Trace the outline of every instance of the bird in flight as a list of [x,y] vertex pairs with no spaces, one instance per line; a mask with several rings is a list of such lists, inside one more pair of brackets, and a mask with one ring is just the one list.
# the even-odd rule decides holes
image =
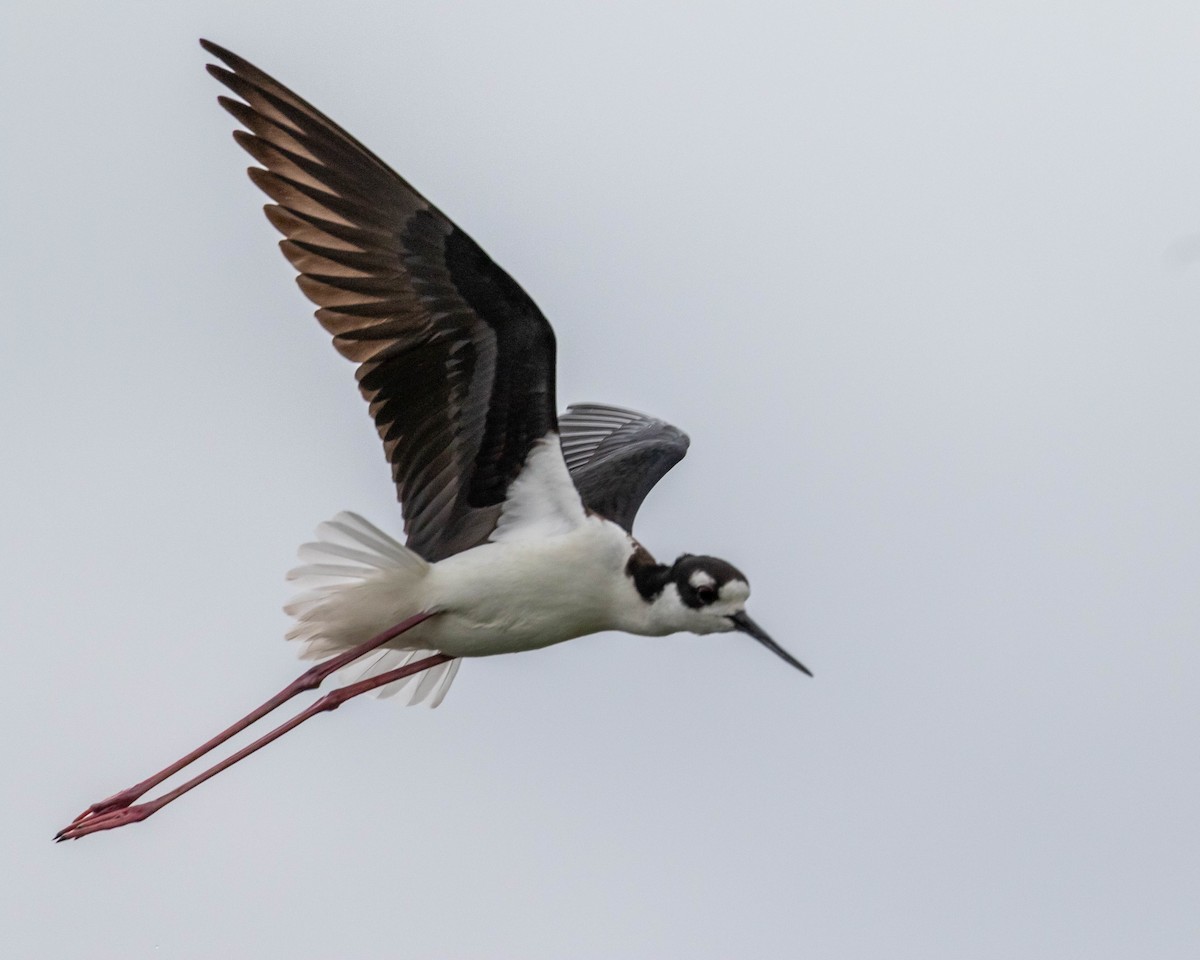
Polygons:
[[[645,636],[744,632],[805,674],[809,672],[747,615],[748,580],[735,566],[714,557],[687,554],[661,565],[632,535],[635,515],[647,493],[687,452],[687,435],[659,419],[609,405],[579,404],[558,415],[555,392],[555,338],[551,326],[525,291],[464,232],[349,133],[274,79],[228,50],[202,39],[202,48],[222,63],[206,69],[235,96],[218,100],[242,127],[233,136],[257,163],[248,174],[270,199],[265,216],[284,238],[279,244],[337,351],[357,365],[356,378],[383,443],[404,515],[404,544],[351,512],[319,526],[317,540],[300,548],[301,565],[289,575],[303,591],[286,608],[296,621],[289,635],[316,665],[259,708],[159,773],[86,809],[55,837],[70,840],[144,819],[201,783],[310,718],[365,692],[407,692],[411,702],[441,703],[463,658],[530,650],[609,629]],[[136,803],[144,794],[290,699],[339,671],[351,673],[347,682],[251,744],[157,799]]]

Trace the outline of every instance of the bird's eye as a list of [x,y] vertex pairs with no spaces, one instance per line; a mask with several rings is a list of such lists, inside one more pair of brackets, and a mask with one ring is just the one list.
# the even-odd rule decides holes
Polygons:
[[717,599],[718,593],[715,587],[709,585],[705,585],[697,588],[697,596],[701,603],[705,605],[711,604]]

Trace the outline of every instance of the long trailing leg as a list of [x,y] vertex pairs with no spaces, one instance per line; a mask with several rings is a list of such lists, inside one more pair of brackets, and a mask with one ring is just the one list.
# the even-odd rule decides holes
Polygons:
[[111,810],[66,827],[55,837],[57,841],[76,839],[91,833],[111,829],[143,820],[213,776],[252,754],[310,718],[320,713],[334,710],[347,700],[392,682],[450,661],[453,657],[443,654],[437,654],[416,662],[331,691],[291,719],[202,773],[159,798],[144,803]]
[[367,641],[335,657],[317,664],[255,710],[178,760],[150,777],[118,793],[91,805],[72,821],[72,825],[105,813],[127,807],[148,791],[191,764],[204,755],[264,717],[300,693],[318,688],[327,677],[368,653],[437,614],[423,612],[410,617]]

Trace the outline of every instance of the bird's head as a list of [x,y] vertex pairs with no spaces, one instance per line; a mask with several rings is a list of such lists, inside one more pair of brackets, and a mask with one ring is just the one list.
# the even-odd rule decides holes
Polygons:
[[667,607],[666,613],[674,630],[685,630],[698,634],[739,631],[750,635],[790,664],[811,677],[811,672],[779,645],[747,615],[745,608],[750,592],[748,580],[739,570],[724,560],[713,557],[683,554],[664,572],[664,588],[658,602]]

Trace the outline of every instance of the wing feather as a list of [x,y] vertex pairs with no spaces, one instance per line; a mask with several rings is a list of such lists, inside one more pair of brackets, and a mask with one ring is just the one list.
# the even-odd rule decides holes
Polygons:
[[264,207],[268,219],[283,236],[281,251],[298,272],[297,281],[340,354],[358,364],[356,377],[384,446],[404,512],[409,548],[432,561],[483,542],[495,528],[507,491],[520,473],[535,442],[556,430],[554,377],[555,345],[552,328],[527,294],[462,231],[354,137],[276,80],[233,53],[204,40],[202,46],[225,65],[209,64],[208,71],[237,97],[219,96],[219,102],[243,127],[234,138],[260,166],[249,168],[250,179],[274,202]]
[[564,460],[586,507],[618,524],[631,533],[637,511],[650,490],[686,453],[690,440],[682,431],[662,420],[622,408],[598,404],[575,404],[558,419]]

